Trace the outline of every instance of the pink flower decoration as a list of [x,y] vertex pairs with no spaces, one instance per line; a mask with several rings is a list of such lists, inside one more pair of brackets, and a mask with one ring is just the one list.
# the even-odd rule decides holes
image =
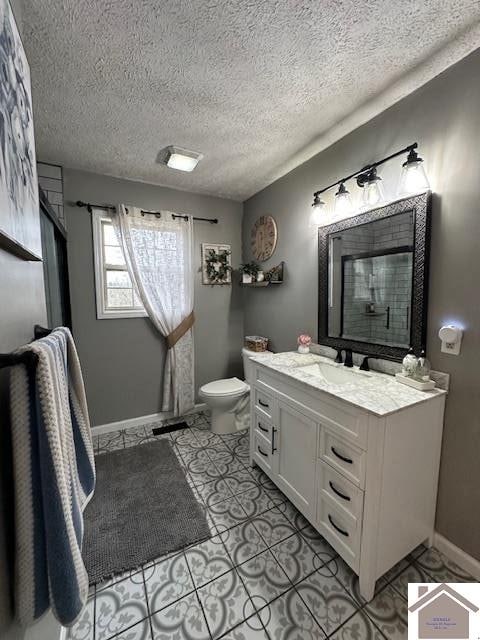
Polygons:
[[300,345],[306,346],[310,346],[312,339],[308,334],[302,334],[298,336],[297,343]]

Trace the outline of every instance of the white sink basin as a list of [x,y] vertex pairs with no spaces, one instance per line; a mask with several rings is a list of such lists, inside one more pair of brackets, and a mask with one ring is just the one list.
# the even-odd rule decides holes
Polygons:
[[334,385],[361,384],[362,380],[363,379],[372,377],[368,373],[352,368],[347,368],[342,365],[338,366],[326,364],[326,363],[321,362],[310,365],[298,367],[298,370],[322,379],[328,384]]

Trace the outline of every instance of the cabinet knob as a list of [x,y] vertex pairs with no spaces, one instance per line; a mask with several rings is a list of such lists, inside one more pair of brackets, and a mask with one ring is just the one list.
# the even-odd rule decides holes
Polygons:
[[258,401],[259,405],[265,408],[269,408],[269,404],[264,402],[260,399]]
[[258,445],[257,447],[258,451],[262,456],[267,457],[268,457],[268,454],[262,451],[262,450]]

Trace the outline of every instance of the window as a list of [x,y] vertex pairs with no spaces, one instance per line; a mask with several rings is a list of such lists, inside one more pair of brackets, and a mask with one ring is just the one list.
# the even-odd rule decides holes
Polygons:
[[137,295],[127,270],[123,253],[118,241],[110,218],[101,210],[93,210],[92,217],[94,247],[97,314],[98,319],[141,317],[147,315]]

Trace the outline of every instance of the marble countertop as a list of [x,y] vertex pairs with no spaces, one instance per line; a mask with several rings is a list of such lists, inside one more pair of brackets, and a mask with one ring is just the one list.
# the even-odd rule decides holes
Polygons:
[[349,371],[359,372],[354,381],[337,385],[300,369],[308,365],[323,363],[336,367],[344,367],[323,356],[311,353],[307,354],[301,354],[297,352],[285,352],[273,354],[259,354],[251,359],[266,367],[340,399],[378,416],[385,416],[405,408],[446,393],[444,390],[420,391],[397,382],[394,376],[374,371],[364,372],[355,367]]

